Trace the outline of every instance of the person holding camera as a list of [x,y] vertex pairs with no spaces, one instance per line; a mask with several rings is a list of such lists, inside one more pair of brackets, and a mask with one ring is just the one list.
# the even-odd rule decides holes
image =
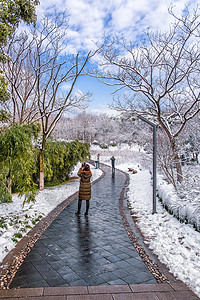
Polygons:
[[88,215],[89,208],[90,204],[89,201],[91,198],[91,183],[90,181],[92,174],[90,170],[90,166],[87,164],[85,163],[84,162],[78,172],[78,176],[80,177],[79,196],[78,203],[78,210],[76,213],[76,215],[80,215],[82,203],[82,199],[86,201],[86,208],[85,217],[89,216]]

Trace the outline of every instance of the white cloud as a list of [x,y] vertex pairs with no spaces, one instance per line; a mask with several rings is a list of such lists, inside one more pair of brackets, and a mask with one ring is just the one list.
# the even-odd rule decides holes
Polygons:
[[141,16],[147,13],[149,9],[149,1],[144,0],[138,1],[133,1],[129,0],[125,2],[125,3],[118,7],[116,7],[112,14],[112,24],[113,28],[115,28],[119,31],[129,28],[133,26],[140,20]]
[[[169,26],[172,19],[168,13],[168,8],[171,3],[171,0],[103,0],[57,0],[56,2],[52,0],[42,0],[40,5],[37,9],[38,18],[41,19],[42,12],[50,10],[55,6],[59,10],[67,10],[69,14],[69,27],[68,36],[70,45],[69,50],[71,54],[78,49],[90,50],[96,47],[95,46],[94,42],[100,41],[104,33],[105,32],[114,33],[123,36],[127,39],[133,39],[145,32],[148,26],[153,30],[158,29],[164,29]],[[185,5],[189,3],[189,0],[175,0],[174,3],[177,11],[181,11]],[[197,3],[197,0],[193,0],[193,3]]]
[[[89,1],[75,0],[77,1],[71,0],[67,1],[67,5],[70,14],[70,18],[69,23],[71,29],[72,27],[74,31],[78,31],[80,34],[80,38],[77,42],[77,46],[82,47],[80,48],[86,47],[86,48],[90,47],[94,47],[92,40],[93,41],[97,41],[101,38],[104,28],[104,21],[103,23],[104,15],[101,8],[102,7],[97,6],[98,2],[94,2],[94,0],[91,4]],[[75,39],[74,42],[76,42]]]
[[71,84],[69,83],[63,83],[62,86],[62,90],[65,92],[70,90],[71,86]]

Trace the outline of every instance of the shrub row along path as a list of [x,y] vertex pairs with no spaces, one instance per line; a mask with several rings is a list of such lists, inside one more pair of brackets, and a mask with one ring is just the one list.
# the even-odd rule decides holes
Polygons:
[[[37,299],[44,297],[47,299],[153,299],[163,299],[164,295],[170,299],[179,299],[178,296],[188,295],[191,298],[179,298],[182,299],[198,299],[187,287],[174,279],[172,284],[167,280],[158,284],[159,281],[154,272],[148,268],[148,264],[143,262],[145,254],[140,255],[133,245],[135,241],[133,235],[127,234],[126,221],[123,220],[122,210],[119,206],[119,200],[122,199],[122,191],[127,178],[125,174],[117,170],[115,172],[115,176],[112,176],[110,168],[104,165],[102,167],[105,172],[105,176],[101,180],[96,182],[92,187],[92,196],[90,204],[89,216],[86,219],[84,215],[85,209],[85,202],[82,203],[82,209],[80,217],[75,215],[77,208],[77,199],[69,204],[55,219],[45,231],[26,258],[14,278],[10,286],[11,290],[5,291],[5,295],[23,299],[22,291],[24,291],[24,297],[33,296]],[[1,299],[3,296],[3,290],[0,294]],[[11,291],[15,291],[14,295]]]

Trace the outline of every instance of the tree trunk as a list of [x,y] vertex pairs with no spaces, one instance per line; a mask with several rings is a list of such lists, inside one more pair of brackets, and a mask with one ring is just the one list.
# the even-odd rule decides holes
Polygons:
[[40,190],[43,190],[44,188],[44,151],[42,148],[40,151]]
[[178,182],[182,182],[183,179],[182,170],[180,159],[179,160],[178,154],[175,154],[175,162],[177,174],[177,180]]
[[8,181],[8,190],[10,194],[11,195],[12,195],[12,191],[11,186],[12,188],[12,183],[11,176]]
[[177,180],[178,182],[182,182],[183,178],[182,171],[181,163],[177,152],[176,144],[174,139],[171,140],[171,145],[172,149],[175,162],[175,165],[177,173]]
[[10,168],[8,175],[8,184],[7,189],[8,187],[8,192],[9,192],[11,196],[12,194],[12,183],[11,174],[11,170]]

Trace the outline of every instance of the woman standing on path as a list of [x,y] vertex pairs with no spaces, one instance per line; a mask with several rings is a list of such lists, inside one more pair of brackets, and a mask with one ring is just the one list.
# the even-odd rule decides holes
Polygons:
[[89,216],[88,215],[89,205],[89,201],[91,197],[91,184],[90,180],[92,175],[89,165],[85,163],[83,163],[81,168],[80,168],[78,172],[78,176],[80,177],[79,196],[78,205],[78,210],[76,213],[76,215],[80,215],[82,200],[86,200],[86,208],[85,217]]

